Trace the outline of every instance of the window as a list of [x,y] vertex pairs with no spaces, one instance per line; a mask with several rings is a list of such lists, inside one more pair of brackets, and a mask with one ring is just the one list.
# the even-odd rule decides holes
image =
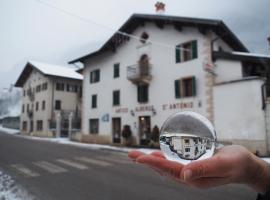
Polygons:
[[91,71],[90,74],[90,83],[95,83],[100,81],[100,70],[99,69],[97,70]]
[[37,93],[41,91],[41,85],[37,85],[39,86],[36,86],[36,91]]
[[29,105],[29,104],[27,104],[27,112],[29,112],[29,108],[30,110]]
[[23,91],[23,96],[27,95],[26,94],[26,91],[24,89]]
[[42,90],[47,90],[48,84],[47,83],[43,83],[42,86]]
[[39,102],[36,102],[36,111],[40,110],[39,109]]
[[185,144],[189,144],[189,142],[190,144],[189,139],[186,139],[184,140]]
[[177,45],[175,51],[175,55],[176,63],[178,63],[188,61],[194,59],[196,59],[198,57],[197,42],[196,40],[189,42],[179,45]]
[[92,108],[97,108],[97,95],[95,94],[96,95],[92,95],[91,109]]
[[137,87],[138,93],[138,99],[137,99],[139,103],[144,103],[148,102],[148,85],[138,85],[138,89]]
[[113,77],[116,78],[120,77],[120,65],[121,64],[118,63],[114,64],[114,73]]
[[55,103],[55,110],[61,110],[61,101],[60,100],[56,100]]
[[90,119],[89,122],[89,130],[90,134],[98,134],[99,130],[99,119]]
[[177,80],[175,80],[175,96],[176,98],[187,97],[196,96],[196,78],[194,77],[187,77],[189,78],[184,78]]
[[117,91],[113,91],[113,106],[117,106],[120,105],[120,90],[115,90]]
[[23,121],[22,128],[23,131],[26,131],[27,129],[27,121]]
[[77,85],[73,85],[67,84],[67,91],[70,92],[75,92],[75,94],[78,90],[78,86]]
[[65,85],[64,83],[56,83],[56,90],[60,91],[64,91]]
[[42,101],[42,110],[45,110],[46,108],[46,102],[44,101]]
[[190,148],[185,148],[185,152],[190,152]]
[[41,120],[37,120],[37,131],[42,131],[43,129],[43,121]]
[[22,105],[22,112],[23,114],[25,110],[25,106],[23,105]]

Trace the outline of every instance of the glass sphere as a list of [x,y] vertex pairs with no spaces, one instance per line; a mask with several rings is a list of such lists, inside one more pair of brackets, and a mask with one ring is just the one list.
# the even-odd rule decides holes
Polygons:
[[185,111],[176,113],[169,117],[164,123],[161,129],[160,140],[160,147],[166,158],[169,160],[178,162],[182,164],[187,164],[191,162],[191,161],[205,159],[211,157],[214,153],[215,148],[216,144],[216,134],[213,126],[209,120],[203,116],[197,113],[189,111]]

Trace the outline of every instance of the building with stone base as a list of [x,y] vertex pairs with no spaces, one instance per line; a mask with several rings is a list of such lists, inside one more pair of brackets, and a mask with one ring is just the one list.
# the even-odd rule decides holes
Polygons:
[[147,145],[150,139],[152,127],[156,125],[160,128],[165,120],[172,114],[179,111],[189,110],[197,112],[205,116],[213,122],[217,132],[217,137],[220,142],[243,144],[254,152],[258,151],[264,155],[269,152],[269,139],[267,105],[266,80],[268,76],[270,57],[262,55],[256,55],[249,53],[247,49],[225,24],[219,20],[190,18],[162,15],[133,14],[102,47],[87,55],[71,61],[70,63],[80,62],[84,64],[82,72],[84,77],[83,84],[82,122],[81,141],[100,143],[122,143],[121,131],[123,126],[127,125],[131,126],[133,143],[139,145]]

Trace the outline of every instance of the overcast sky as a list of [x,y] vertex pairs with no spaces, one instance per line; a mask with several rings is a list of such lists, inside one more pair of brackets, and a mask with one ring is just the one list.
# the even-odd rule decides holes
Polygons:
[[[114,29],[118,29],[133,13],[155,13],[155,6],[156,0],[47,0],[42,0],[95,22],[95,24],[87,23],[43,4],[36,0],[0,0],[0,22],[1,26],[0,37],[0,88],[6,87],[15,82],[28,59],[57,64],[64,64],[73,59],[89,53],[100,44],[108,39],[113,33],[110,29],[106,29],[98,24]],[[197,17],[217,19],[223,20],[251,52],[259,53],[270,54],[269,46],[266,39],[270,34],[270,0],[228,0],[224,1],[216,0],[162,0],[166,5],[166,14],[171,15]]]

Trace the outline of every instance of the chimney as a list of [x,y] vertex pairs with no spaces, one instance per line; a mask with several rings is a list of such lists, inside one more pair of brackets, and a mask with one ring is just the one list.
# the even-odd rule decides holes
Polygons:
[[162,2],[157,2],[155,5],[156,9],[156,13],[159,14],[164,14],[165,10],[165,4]]

